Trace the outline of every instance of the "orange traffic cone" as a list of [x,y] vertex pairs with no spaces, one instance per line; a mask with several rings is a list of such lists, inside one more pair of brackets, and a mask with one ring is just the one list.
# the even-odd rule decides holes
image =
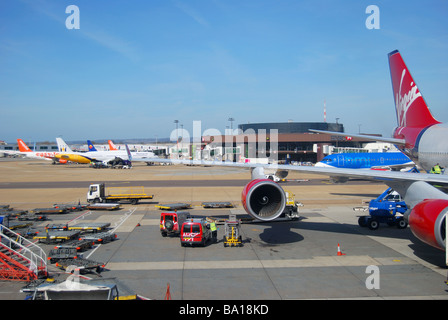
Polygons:
[[345,254],[341,252],[340,244],[338,242],[338,250],[337,255],[339,256],[341,256],[345,255]]
[[163,299],[167,300],[171,300],[170,285],[171,284],[167,283],[167,290],[165,296],[165,298]]

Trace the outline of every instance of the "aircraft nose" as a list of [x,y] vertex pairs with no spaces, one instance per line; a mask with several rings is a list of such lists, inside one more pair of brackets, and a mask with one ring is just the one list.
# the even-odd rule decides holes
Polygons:
[[321,162],[317,162],[315,165],[315,167],[330,167],[330,166]]

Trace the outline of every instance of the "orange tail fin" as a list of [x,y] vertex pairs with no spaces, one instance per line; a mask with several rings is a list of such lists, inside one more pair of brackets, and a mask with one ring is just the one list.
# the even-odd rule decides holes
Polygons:
[[32,150],[26,145],[22,139],[17,139],[18,145],[20,152],[32,152]]

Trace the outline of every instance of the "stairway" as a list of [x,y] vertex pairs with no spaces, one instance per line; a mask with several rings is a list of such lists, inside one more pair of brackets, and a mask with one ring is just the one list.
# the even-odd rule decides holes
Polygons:
[[21,281],[30,281],[47,276],[47,262],[46,255],[40,247],[26,239],[22,237],[18,234],[4,226],[0,224],[0,280]]

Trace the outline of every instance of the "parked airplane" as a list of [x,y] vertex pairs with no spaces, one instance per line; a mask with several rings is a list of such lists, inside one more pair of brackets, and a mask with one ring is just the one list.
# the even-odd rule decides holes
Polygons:
[[[139,161],[146,161],[144,160],[152,161],[153,158],[158,158],[158,157],[154,152],[150,151],[133,151],[135,152],[131,152],[131,154],[134,159],[139,159]],[[109,148],[109,150],[114,151],[119,151],[123,152],[116,147],[112,140],[108,140]]]
[[342,153],[325,156],[320,162],[316,163],[315,167],[330,167],[341,168],[364,169],[374,169],[395,170],[399,170],[408,167],[412,167],[415,165],[410,158],[401,152],[369,152],[367,153]]
[[[384,183],[401,194],[409,208],[406,214],[406,218],[412,231],[417,238],[430,245],[445,251],[445,215],[448,211],[448,195],[432,184],[448,186],[448,176],[440,174],[416,173],[389,171],[351,169],[340,168],[281,165],[271,165],[251,163],[216,162],[212,161],[164,160],[159,159],[154,162],[163,162],[252,168],[252,180],[244,188],[242,194],[242,204],[247,213],[258,220],[269,221],[275,219],[281,215],[285,207],[286,198],[283,190],[277,183],[265,178],[264,169],[292,170],[305,173],[324,174],[333,177],[342,176],[376,180]],[[401,149],[407,155],[418,165],[427,170],[437,163],[446,167],[448,163],[448,129],[446,124],[442,124],[433,117],[399,52],[396,50],[388,54],[398,125],[394,132],[394,138],[382,139],[373,136],[371,140],[391,142],[399,145]]]
[[[393,134],[394,138],[387,138],[356,134],[350,134],[351,137],[359,137],[372,140],[393,143],[416,163],[418,163],[425,171],[429,172],[434,165],[438,163],[443,167],[448,167],[448,142],[446,138],[448,130],[447,124],[443,124],[435,119],[432,115],[423,97],[405,64],[398,50],[389,53],[389,61],[398,125],[394,130]],[[334,135],[346,136],[349,134],[337,132],[332,132],[317,130],[309,130],[320,133],[330,133]]]
[[41,159],[53,161],[53,163],[54,163],[58,162],[63,164],[67,163],[67,161],[60,159],[55,158],[57,153],[58,155],[58,152],[36,152],[31,150],[22,139],[17,139],[18,146],[20,151],[2,150],[2,152],[10,154],[19,154],[24,155],[27,157],[35,159]]
[[68,146],[62,138],[56,138],[56,139],[60,153],[54,156],[57,158],[61,160],[71,161],[72,162],[84,164],[89,164],[93,161],[94,163],[93,159],[89,157],[87,153],[83,154],[84,153],[75,152]]
[[[68,160],[73,162],[87,164],[101,162],[106,165],[111,164],[118,165],[116,164],[125,163],[128,165],[129,157],[127,150],[107,151],[97,151],[96,149],[90,141],[88,141],[89,147],[90,151],[92,148],[89,146],[92,146],[95,151],[80,152],[76,152],[72,151],[62,138],[56,138],[58,145],[60,149],[66,151],[61,153],[55,156],[58,158]],[[137,155],[132,154],[133,159]],[[150,154],[154,155],[153,153]]]

